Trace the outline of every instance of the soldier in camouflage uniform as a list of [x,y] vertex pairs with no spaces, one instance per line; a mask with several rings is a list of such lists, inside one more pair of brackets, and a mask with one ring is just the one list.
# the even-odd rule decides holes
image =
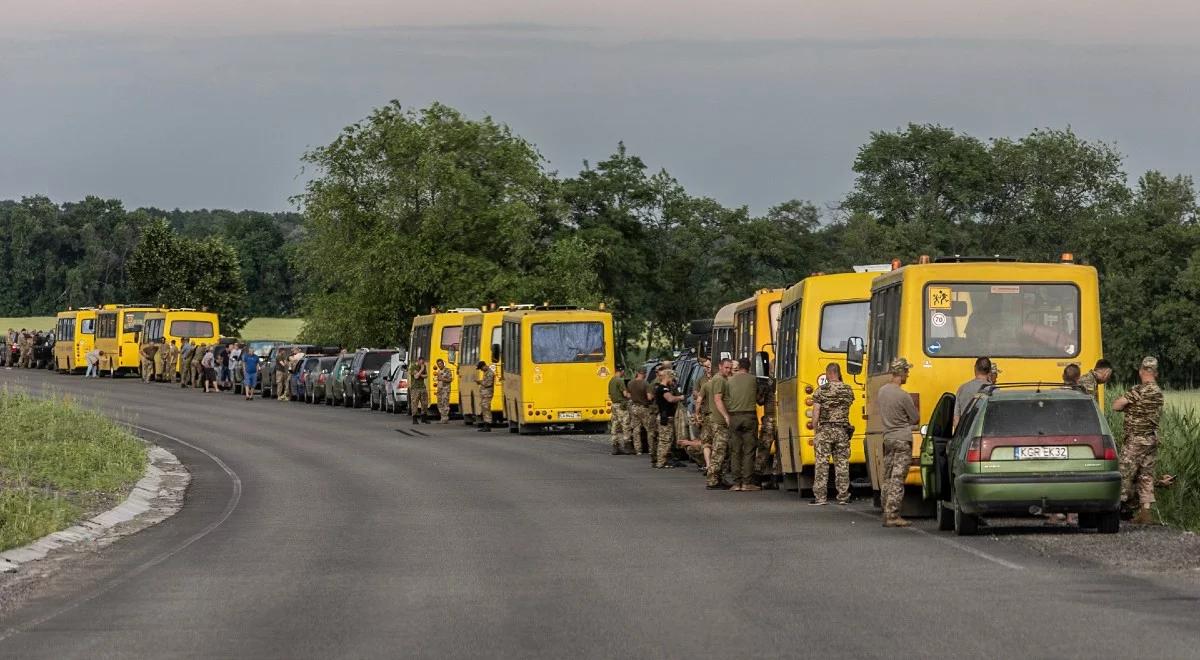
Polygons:
[[[714,490],[719,489],[728,489],[729,485],[723,481],[723,475],[729,444],[729,429],[710,399],[708,409],[711,421],[710,430],[712,437],[712,450],[709,462],[706,488]],[[727,358],[721,360],[718,365],[718,374],[712,378],[706,386],[710,397],[721,383],[732,375],[732,360]]]
[[443,360],[439,357],[436,361],[436,394],[440,423],[447,424],[450,422],[450,403],[451,389],[454,377],[454,373],[448,368]]
[[705,371],[696,381],[693,394],[693,406],[694,416],[691,421],[697,432],[698,443],[687,444],[686,449],[689,457],[698,464],[706,474],[712,449],[712,431],[710,426],[709,403],[710,394],[707,387],[711,379],[711,360],[703,359],[699,362]]
[[1120,460],[1120,471],[1122,476],[1121,499],[1124,505],[1133,509],[1137,503],[1137,513],[1133,520],[1134,524],[1152,524],[1151,505],[1155,502],[1154,485],[1158,438],[1157,431],[1164,402],[1163,395],[1157,384],[1158,362],[1155,357],[1145,357],[1140,364],[1139,375],[1141,382],[1112,403],[1112,410],[1125,414],[1124,427],[1124,440]]
[[159,344],[155,343],[145,343],[139,349],[139,372],[143,383],[149,383],[154,377],[156,372],[155,367],[155,360],[159,350]]
[[899,515],[904,497],[904,485],[912,460],[912,435],[919,422],[918,412],[910,394],[901,388],[907,381],[912,364],[901,356],[892,360],[889,365],[890,380],[877,391],[878,413],[883,429],[884,450],[883,481],[881,485],[881,498],[884,512],[883,523],[884,527],[907,527],[911,524]]
[[1095,398],[1098,397],[1098,387],[1109,382],[1111,378],[1113,369],[1111,363],[1104,359],[1099,359],[1094,368],[1079,378],[1078,383],[1087,393]]
[[767,377],[758,379],[758,387],[756,395],[757,404],[763,407],[763,414],[760,421],[755,454],[754,479],[765,489],[774,489],[776,485],[773,475],[774,470],[772,449],[776,442],[776,383],[774,378]]
[[478,431],[491,432],[492,416],[492,402],[494,394],[495,378],[496,374],[493,366],[481,360],[477,365],[477,370],[481,375],[479,390],[480,394],[480,419]]
[[159,379],[161,382],[172,383],[174,380],[174,373],[176,361],[177,349],[174,344],[174,340],[164,342],[160,354],[160,366]]
[[32,368],[34,340],[33,335],[22,329],[21,339],[19,345],[19,362],[18,366],[22,368]]
[[[629,434],[635,455],[639,455],[641,451],[641,432],[645,430],[648,452],[652,452],[656,445],[657,424],[655,420],[655,411],[653,406],[652,393],[645,378],[645,372],[640,369],[635,372],[634,378],[627,385],[630,403],[630,419]],[[652,460],[655,455],[651,454]]]
[[[209,348],[206,344],[198,344],[194,352],[189,369],[189,373],[191,377],[191,386],[196,388],[200,387],[203,381],[204,373],[202,364],[204,356]],[[286,395],[283,389],[280,389],[279,399],[283,400]]]
[[842,381],[840,366],[836,363],[830,363],[826,370],[826,382],[817,389],[813,396],[813,422],[816,429],[814,440],[815,455],[813,488],[814,498],[811,504],[819,506],[827,503],[828,488],[829,458],[833,457],[838,504],[844,505],[850,502],[849,462],[852,427],[849,422],[849,410],[855,399],[853,389]]
[[629,414],[629,396],[623,376],[624,372],[624,366],[617,366],[608,384],[608,394],[612,410],[610,424],[610,430],[612,449],[612,455],[621,455],[625,453],[625,447],[630,444],[628,440]]
[[677,412],[679,402],[684,400],[675,383],[676,374],[672,369],[663,368],[658,371],[658,377],[653,390],[657,412],[657,445],[654,452],[654,467],[661,469],[674,467],[670,462],[673,448],[675,444],[675,416]]

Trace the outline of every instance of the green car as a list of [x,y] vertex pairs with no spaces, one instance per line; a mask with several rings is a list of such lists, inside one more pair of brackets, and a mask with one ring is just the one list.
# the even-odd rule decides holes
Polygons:
[[920,462],[925,499],[935,501],[939,530],[953,530],[960,535],[976,534],[984,516],[1008,517],[1035,516],[1051,513],[1078,513],[1080,528],[1095,528],[1101,533],[1115,533],[1119,530],[1120,478],[1116,448],[1111,431],[1092,397],[1080,390],[1039,385],[986,386],[973,400],[954,429],[955,395],[944,393],[925,428]]

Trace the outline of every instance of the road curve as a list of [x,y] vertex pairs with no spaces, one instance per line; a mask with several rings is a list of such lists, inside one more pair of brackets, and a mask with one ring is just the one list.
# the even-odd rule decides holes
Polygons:
[[[849,657],[1144,656],[1193,657],[1200,642],[1195,616],[1200,590],[1107,573],[1080,563],[1037,556],[1015,544],[885,529],[862,507],[801,507],[795,494],[708,492],[694,470],[651,471],[645,458],[611,457],[606,444],[587,438],[473,433],[460,425],[412,427],[405,417],[197,392],[125,379],[89,381],[42,372],[0,371],[0,383],[79,394],[107,413],[174,436],[196,448],[163,440],[194,472],[186,507],[172,519],[101,551],[85,574],[59,584],[0,621],[0,656],[18,658],[173,657],[752,657],[785,655]],[[209,452],[228,466],[228,472],[197,449]],[[237,500],[231,473],[242,483]]]

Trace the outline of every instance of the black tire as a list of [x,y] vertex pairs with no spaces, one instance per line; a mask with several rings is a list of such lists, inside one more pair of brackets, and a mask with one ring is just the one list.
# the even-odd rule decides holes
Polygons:
[[1120,516],[1119,512],[1109,512],[1105,513],[1097,514],[1096,527],[1099,534],[1115,534],[1119,532],[1120,526]]
[[952,511],[946,502],[938,501],[936,504],[937,509],[936,514],[937,526],[939,531],[950,531],[954,529],[954,516]]
[[1098,514],[1094,513],[1080,513],[1078,516],[1078,525],[1080,529],[1094,529],[1098,527]]
[[979,523],[979,518],[975,515],[963,513],[960,508],[955,507],[953,519],[955,534],[961,536],[972,536],[978,533]]

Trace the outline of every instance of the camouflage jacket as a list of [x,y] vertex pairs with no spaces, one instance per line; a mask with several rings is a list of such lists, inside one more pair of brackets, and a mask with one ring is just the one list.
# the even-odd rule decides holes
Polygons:
[[495,378],[495,370],[489,365],[482,373],[482,377],[480,383],[481,395],[491,396],[494,390]]
[[774,417],[776,413],[776,383],[774,378],[758,378],[756,384],[756,403],[764,408],[764,417]]
[[849,410],[855,399],[855,395],[851,387],[843,382],[834,382],[830,381],[819,387],[813,396],[813,402],[820,405],[819,418],[819,424],[832,423],[849,424]]
[[448,388],[452,385],[454,374],[449,367],[444,367],[438,372],[437,379],[437,385],[439,388]]
[[1098,387],[1098,382],[1094,371],[1090,371],[1083,375],[1082,375],[1078,381],[1078,385],[1082,387],[1090,395],[1094,397],[1097,395]]
[[1122,396],[1129,402],[1124,411],[1125,437],[1146,437],[1155,435],[1164,403],[1164,398],[1161,390],[1156,383],[1146,383],[1135,386]]

